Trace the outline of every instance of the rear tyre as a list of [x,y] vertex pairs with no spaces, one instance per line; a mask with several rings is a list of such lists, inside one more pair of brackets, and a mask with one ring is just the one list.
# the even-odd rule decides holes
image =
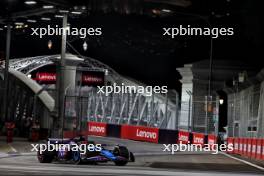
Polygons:
[[113,151],[113,152],[115,156],[120,156],[125,158],[126,160],[119,161],[115,161],[115,165],[120,166],[124,166],[128,163],[129,159],[129,152],[127,148],[123,146],[117,146],[119,147],[115,147]]
[[47,151],[45,151],[41,153],[40,154],[40,150],[39,152],[38,150],[37,157],[40,163],[51,163],[54,158],[54,156],[53,152],[50,152],[46,150]]

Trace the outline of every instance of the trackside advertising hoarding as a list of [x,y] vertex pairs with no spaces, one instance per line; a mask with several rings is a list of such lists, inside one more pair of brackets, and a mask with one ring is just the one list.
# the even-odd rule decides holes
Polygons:
[[211,149],[215,149],[214,143],[215,145],[217,142],[217,137],[215,135],[209,134],[208,137],[207,143],[208,143]]
[[212,134],[208,135],[208,144],[212,145],[217,143],[217,137],[214,135],[210,135]]
[[143,141],[149,142],[158,143],[159,135],[159,129],[157,128],[152,128],[140,126],[136,126],[122,125],[121,130],[121,138],[126,139],[130,139],[134,140]]
[[190,133],[185,131],[179,131],[178,136],[178,143],[187,144],[188,144],[189,140]]
[[201,133],[193,133],[193,142],[191,143],[195,144],[199,144],[204,145],[205,141],[205,135]]
[[[262,147],[264,151],[264,140],[262,139],[257,139],[257,144],[256,155],[256,159],[261,159],[262,157]],[[264,152],[263,153],[264,155]]]
[[83,71],[82,76],[82,85],[93,86],[102,86],[104,85],[104,81],[105,77],[104,79],[105,74],[104,72],[94,71]]
[[50,84],[55,84],[56,82],[56,73],[46,72],[38,72],[36,75],[36,76],[35,80],[41,83]]
[[237,154],[239,153],[239,138],[235,138],[234,141],[234,147],[233,145],[234,149],[234,153]]
[[230,153],[239,154],[239,155],[250,158],[260,160],[264,160],[264,140],[260,138],[236,138],[230,137],[227,139],[228,143],[229,144],[233,144],[234,146],[234,152],[227,152]]
[[102,136],[106,136],[107,132],[106,134],[107,130],[107,125],[106,123],[92,122],[88,122],[87,127],[88,125],[88,135]]
[[256,158],[257,150],[256,151],[257,145],[257,140],[258,139],[254,138],[252,140],[251,146],[252,144],[251,149],[251,153],[250,157],[252,158]]
[[[104,84],[104,72],[97,72],[93,71],[87,72],[89,71],[84,71],[82,74],[82,85],[85,86],[103,86]],[[55,72],[37,72],[35,78],[32,78],[35,80],[39,82],[40,83],[51,84],[55,84],[56,82],[56,78],[57,76]]]

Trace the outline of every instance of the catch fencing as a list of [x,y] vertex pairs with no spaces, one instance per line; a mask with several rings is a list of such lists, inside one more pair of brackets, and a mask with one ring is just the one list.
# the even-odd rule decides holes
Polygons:
[[239,137],[264,138],[264,103],[263,105],[264,99],[264,82],[260,83],[262,84],[257,84],[241,91],[237,91],[233,93],[228,95],[228,136],[233,137]]
[[219,106],[219,98],[214,96],[215,97],[201,96],[194,96],[190,94],[187,100],[181,102],[180,115],[180,129],[184,129],[187,131],[191,132],[195,132],[209,134],[217,134],[218,132],[218,126],[219,116],[218,112]]

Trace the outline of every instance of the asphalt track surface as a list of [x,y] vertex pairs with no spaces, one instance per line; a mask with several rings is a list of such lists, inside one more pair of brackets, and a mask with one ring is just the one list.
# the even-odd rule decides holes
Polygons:
[[113,138],[91,137],[90,140],[93,140],[98,143],[106,144],[110,147],[116,144],[122,144],[128,146],[129,150],[133,151],[136,155],[136,163],[130,163],[126,166],[121,167],[117,166],[110,162],[108,163],[103,163],[96,165],[88,165],[84,164],[80,165],[76,165],[67,163],[58,163],[42,164],[38,162],[35,153],[26,153],[19,155],[0,158],[0,175],[143,175],[176,176],[228,176],[226,175],[237,176],[264,175],[264,172],[258,169],[233,159],[221,154],[215,155],[207,153],[187,153],[179,152],[173,155],[162,152],[163,145],[132,141]]

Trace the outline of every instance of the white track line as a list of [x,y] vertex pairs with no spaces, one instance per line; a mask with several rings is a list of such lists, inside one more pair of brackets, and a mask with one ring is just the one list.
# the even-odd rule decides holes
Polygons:
[[258,169],[262,171],[264,171],[264,168],[258,165],[252,163],[239,158],[235,157],[223,152],[219,152],[222,154],[228,157],[243,163],[249,165]]
[[8,145],[12,151],[12,152],[17,153],[17,151],[12,145],[8,143]]

